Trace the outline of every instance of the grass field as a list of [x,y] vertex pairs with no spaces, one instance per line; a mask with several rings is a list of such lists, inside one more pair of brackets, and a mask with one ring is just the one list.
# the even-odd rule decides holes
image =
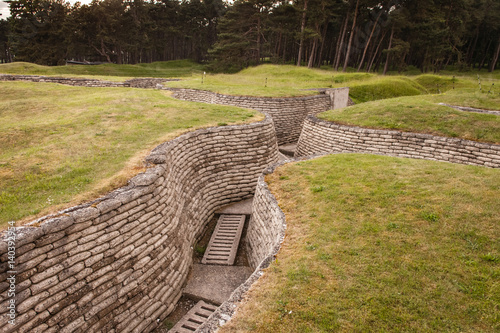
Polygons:
[[[427,74],[421,75],[417,72],[409,72],[410,75],[393,75],[383,76],[371,73],[337,72],[326,66],[321,69],[311,69],[289,65],[262,65],[245,69],[235,74],[203,74],[205,69],[203,65],[186,60],[158,62],[149,64],[123,65],[107,64],[91,66],[80,65],[60,66],[42,66],[28,63],[18,62],[6,64],[0,64],[0,73],[13,74],[27,74],[72,77],[85,77],[116,81],[121,81],[134,77],[151,77],[182,78],[181,82],[169,82],[169,86],[213,91],[223,94],[274,97],[287,97],[312,95],[318,93],[307,89],[350,86],[350,97],[357,103],[389,98],[444,92],[454,88],[479,89],[477,73],[469,72],[447,71],[448,75],[437,75]],[[480,73],[483,91],[489,91],[500,78],[500,71],[493,73]]]
[[500,232],[498,221],[500,189],[499,170],[437,162],[355,154],[341,154],[281,166],[265,179],[287,217],[286,237],[276,259],[252,287],[233,318],[220,332],[497,332],[500,328]]
[[133,175],[143,170],[142,159],[158,144],[195,128],[235,123],[250,122],[262,119],[262,115],[253,111],[237,108],[179,101],[169,97],[166,91],[125,88],[83,88],[44,83],[0,82],[0,191],[0,226],[4,226],[8,220],[18,220],[28,216],[38,215],[93,198],[123,184]]
[[[445,163],[364,155],[349,154],[330,156],[283,166],[266,178],[287,217],[287,234],[277,259],[253,287],[233,320],[223,327],[222,332],[494,332],[500,330],[500,227],[498,223],[500,180],[498,170]],[[122,185],[135,174],[144,170],[143,159],[153,147],[184,132],[202,127],[261,120],[263,115],[245,109],[177,101],[164,91],[126,88],[82,88],[42,83],[0,82],[0,229],[10,220],[26,220],[92,199]],[[235,75],[206,75],[201,83],[203,67],[186,61],[155,64],[46,67],[23,63],[0,65],[0,73],[78,76],[120,80],[130,77],[185,77],[186,81],[170,82],[170,86],[204,89],[226,94],[281,97],[315,94],[303,89],[350,86],[351,97],[360,105],[320,114],[323,119],[368,127],[395,129],[500,143],[500,123],[497,116],[456,111],[436,104],[443,103],[500,110],[499,93],[479,92],[476,79],[472,74],[456,75],[379,76],[365,73],[341,73],[286,66],[266,65],[247,69]],[[490,87],[498,77],[492,74],[482,80],[484,87]]]
[[[0,92],[3,98],[0,103],[1,135],[0,171],[2,190],[0,196],[0,223],[45,211],[45,207],[71,202],[70,197],[91,191],[103,192],[109,185],[98,185],[122,168],[131,155],[121,156],[120,162],[112,159],[113,168],[107,167],[100,171],[87,165],[107,160],[113,146],[123,146],[122,139],[128,142],[127,151],[139,151],[158,143],[160,138],[179,129],[242,120],[241,110],[228,108],[237,118],[227,112],[211,113],[226,108],[178,102],[165,97],[165,93],[145,90],[96,89],[74,88],[60,86],[16,83],[2,83]],[[170,86],[204,89],[228,94],[278,97],[316,94],[311,88],[350,86],[350,96],[360,105],[341,110],[329,111],[320,115],[322,119],[367,127],[395,129],[500,143],[500,124],[497,116],[461,112],[436,104],[440,102],[489,109],[500,109],[500,94],[479,92],[476,79],[470,75],[458,76],[419,75],[415,76],[382,76],[364,73],[341,73],[330,70],[312,70],[304,67],[265,65],[249,68],[233,75],[207,75],[202,79],[202,66],[188,60],[132,65],[67,66],[49,67],[25,63],[0,64],[0,72],[7,73],[97,77],[114,80],[137,76],[186,77],[182,82],[169,82]],[[58,195],[46,194],[46,188],[59,187],[56,183],[71,184],[76,177],[71,174],[83,169],[81,179],[88,179],[90,174],[99,173],[86,185],[71,186],[66,190],[55,189]],[[187,112],[202,109],[211,114],[208,118],[193,116],[188,120],[174,116],[170,118],[170,112]],[[75,152],[80,144],[85,145],[80,155]],[[141,134],[139,128],[147,128],[147,135]],[[495,76],[491,74],[483,83],[493,80]],[[66,166],[70,159],[74,165]],[[32,202],[31,206],[24,206],[26,202]],[[108,122],[117,128],[107,126]]]
[[318,92],[306,89],[351,86],[351,96],[358,102],[367,100],[384,98],[397,96],[416,95],[426,92],[424,88],[411,80],[404,77],[382,77],[365,73],[341,73],[330,71],[314,69],[310,69],[288,65],[281,66],[275,65],[262,65],[260,66],[247,68],[235,74],[207,74],[203,79],[201,74],[194,75],[190,78],[177,82],[170,82],[168,86],[175,87],[190,88],[214,91],[222,94],[273,97],[283,97],[312,95]]
[[[207,74],[202,78],[202,74],[198,73],[179,82],[170,82],[168,86],[175,87],[190,88],[213,91],[224,94],[275,97],[300,96],[315,94],[315,91],[305,90],[315,88],[341,87],[350,86],[350,97],[357,103],[395,97],[442,93],[454,89],[479,89],[476,78],[471,75],[433,75],[429,74],[410,76],[393,75],[383,76],[366,73],[343,73],[330,70],[310,69],[288,65],[262,65],[260,66],[247,68],[235,74]],[[487,92],[491,87],[492,83],[497,82],[495,73],[482,77],[482,86]]]
[[159,62],[130,65],[102,64],[103,65],[77,65],[55,66],[44,66],[23,62],[17,62],[4,64],[0,64],[0,73],[5,74],[23,74],[36,75],[82,77],[86,77],[101,78],[107,80],[123,80],[134,77],[164,77],[166,78],[191,76],[193,73],[202,72],[204,66],[188,60],[176,60],[178,61]]
[[450,137],[458,137],[471,140],[495,143],[500,144],[500,117],[496,115],[458,111],[449,107],[438,105],[438,103],[442,103],[496,110],[500,110],[500,94],[490,94],[483,92],[462,89],[460,90],[450,90],[443,94],[405,97],[374,101],[357,105],[342,109],[332,110],[319,114],[318,118],[339,123],[372,128],[387,129],[394,129],[411,132],[418,132]]

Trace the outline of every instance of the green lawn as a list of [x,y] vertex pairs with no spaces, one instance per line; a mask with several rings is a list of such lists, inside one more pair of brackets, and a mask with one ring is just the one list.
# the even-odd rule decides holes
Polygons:
[[158,144],[179,135],[180,133],[202,127],[255,121],[264,118],[261,114],[240,108],[179,101],[169,97],[169,93],[164,91],[127,88],[93,88],[71,87],[56,84],[15,82],[0,82],[0,183],[0,226],[5,226],[7,221],[46,213],[55,209],[93,198],[123,184],[133,175],[143,170],[142,159]]
[[[188,103],[169,99],[166,92],[122,88],[110,89],[66,87],[60,85],[2,82],[0,86],[0,131],[0,223],[47,212],[48,207],[60,207],[91,198],[123,183],[133,172],[137,172],[140,159],[156,144],[177,134],[184,129],[246,120],[252,113],[240,109]],[[73,76],[94,76],[115,80],[136,76],[158,76],[167,77],[189,75],[185,81],[168,83],[169,85],[211,90],[229,94],[263,96],[288,96],[314,94],[309,88],[350,86],[351,96],[355,101],[365,103],[341,110],[329,111],[320,115],[323,119],[367,127],[396,129],[499,143],[500,135],[498,116],[460,112],[436,104],[444,103],[500,110],[500,94],[479,92],[473,77],[455,77],[430,75],[385,77],[364,73],[341,73],[330,70],[314,70],[303,67],[266,65],[249,68],[233,75],[206,75],[201,84],[201,66],[188,61],[173,61],[149,64],[131,65],[69,66],[47,67],[24,63],[0,64],[0,72]],[[432,91],[437,83],[444,94],[438,94]]]
[[253,286],[232,320],[222,328],[221,332],[497,332],[500,328],[500,228],[498,221],[500,206],[500,170],[438,162],[353,154],[339,154],[282,166],[265,178],[287,217],[286,237],[276,259]]
[[310,69],[288,65],[263,65],[247,68],[235,74],[207,74],[203,79],[201,74],[194,75],[190,78],[177,82],[169,82],[168,86],[173,87],[190,88],[213,91],[223,94],[274,97],[300,96],[317,94],[317,92],[305,89],[319,88],[342,87],[351,86],[351,96],[356,102],[397,96],[418,95],[426,92],[425,88],[410,79],[401,76],[397,77],[390,76],[384,77],[366,73],[342,73],[329,70]]
[[123,80],[134,77],[165,77],[165,78],[190,76],[194,73],[202,72],[203,66],[188,60],[176,60],[178,61],[159,62],[130,65],[102,64],[103,65],[77,65],[55,66],[44,66],[23,62],[17,62],[4,64],[0,64],[0,74],[21,74],[38,75],[76,77],[86,77],[101,78],[107,80]]
[[442,103],[496,110],[500,110],[500,94],[490,94],[469,89],[453,89],[441,94],[403,97],[374,101],[357,105],[342,109],[332,110],[319,114],[318,117],[325,120],[340,123],[372,128],[387,129],[395,129],[404,131],[426,133],[442,136],[453,137],[458,137],[471,140],[495,143],[500,144],[500,117],[496,115],[458,111],[449,107],[438,105],[438,103]]
[[[426,94],[434,94],[454,89],[478,89],[477,78],[470,75],[434,75],[430,74],[409,76],[395,75],[384,76],[366,73],[348,73],[336,72],[331,69],[310,69],[289,65],[261,65],[245,69],[235,74],[207,74],[202,78],[202,73],[197,73],[179,82],[167,83],[172,87],[190,88],[213,91],[223,94],[274,97],[302,96],[315,94],[315,91],[305,90],[314,88],[345,87],[350,87],[350,97],[357,103],[403,96],[412,96]],[[489,90],[492,83],[498,82],[492,74],[482,78],[482,86],[485,91]]]
[[[479,89],[476,73],[446,72],[450,75],[393,75],[383,76],[371,73],[355,72],[336,72],[327,66],[320,69],[311,69],[289,65],[262,65],[245,69],[235,74],[215,74],[207,73],[203,75],[205,66],[186,60],[176,61],[158,62],[148,64],[126,65],[105,64],[94,66],[75,65],[63,66],[42,66],[28,63],[18,62],[6,64],[0,64],[0,73],[13,74],[27,74],[72,77],[85,77],[116,81],[121,81],[134,77],[151,77],[182,78],[182,81],[167,83],[171,87],[189,88],[212,91],[224,94],[271,97],[288,97],[313,95],[318,93],[307,89],[350,86],[350,97],[357,103],[396,97],[438,93],[460,88]],[[481,73],[481,80],[484,91],[489,91],[493,82],[498,82],[499,71],[492,74],[488,73]]]

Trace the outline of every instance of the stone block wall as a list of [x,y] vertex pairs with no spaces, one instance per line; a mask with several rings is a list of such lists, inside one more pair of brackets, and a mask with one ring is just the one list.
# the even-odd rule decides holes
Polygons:
[[124,85],[135,88],[156,88],[161,87],[161,84],[165,82],[174,81],[179,81],[179,79],[175,79],[155,78],[133,78],[135,79],[131,79],[124,82]]
[[0,244],[0,332],[151,332],[172,311],[181,294],[181,289],[192,263],[192,247],[202,232],[206,222],[215,210],[226,204],[253,196],[259,175],[266,166],[277,161],[277,143],[272,121],[267,115],[264,121],[252,124],[204,129],[186,134],[155,148],[148,157],[149,169],[130,180],[129,185],[91,203],[66,210],[57,215],[45,217],[25,227],[16,228],[15,301],[17,313],[15,326],[10,325],[7,309],[9,283],[5,282],[11,274],[8,262],[8,233],[2,233]]
[[23,81],[34,82],[57,83],[67,85],[75,86],[94,87],[129,87],[129,85],[122,82],[118,82],[104,81],[95,79],[79,78],[55,77],[46,76],[30,75],[20,75],[0,74],[0,81]]
[[249,108],[265,112],[271,115],[275,124],[277,138],[279,145],[294,143],[298,141],[302,128],[303,123],[306,116],[325,111],[332,108],[341,108],[347,106],[349,88],[331,89],[319,89],[322,94],[313,96],[286,98],[252,97],[246,96],[237,96],[225,95],[212,92],[192,89],[170,88],[166,89],[173,91],[173,97],[178,99],[212,104],[231,105],[245,108]]
[[477,165],[495,168],[500,168],[500,145],[484,143],[461,139],[435,136],[427,134],[412,133],[389,130],[380,130],[341,125],[319,119],[310,115],[305,121],[303,131],[300,137],[295,156],[304,156],[316,154],[324,154],[332,152],[352,152],[371,153],[402,157],[435,160],[464,164]]
[[138,78],[132,79],[122,82],[116,82],[93,79],[81,78],[56,77],[32,75],[18,75],[0,74],[0,81],[21,81],[36,82],[55,83],[73,86],[94,87],[123,87],[146,88],[156,88],[158,84],[169,81],[178,81],[178,79],[148,78]]

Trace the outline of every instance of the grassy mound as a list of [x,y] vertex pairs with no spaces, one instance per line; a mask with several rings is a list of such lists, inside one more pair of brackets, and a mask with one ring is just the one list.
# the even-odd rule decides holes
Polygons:
[[476,84],[472,78],[459,77],[453,76],[441,76],[435,75],[428,74],[424,75],[420,75],[414,78],[413,80],[422,86],[426,88],[429,93],[440,93],[448,91],[453,89],[468,88],[475,88]]
[[98,76],[105,77],[109,76],[124,77],[183,77],[192,75],[195,72],[202,72],[203,66],[188,60],[177,60],[175,61],[147,63],[132,65],[119,65],[113,64],[91,65],[77,65],[55,66],[44,66],[23,62],[17,62],[4,64],[0,64],[0,73],[7,74],[53,75],[74,76]]
[[84,201],[122,185],[131,177],[142,170],[142,160],[156,145],[189,130],[225,123],[229,124],[255,121],[264,117],[260,114],[240,108],[185,102],[168,97],[168,93],[163,91],[126,88],[85,88],[43,83],[0,82],[0,191],[0,227],[10,220],[17,220],[30,215],[34,215]]
[[311,84],[320,84],[322,85],[317,87],[326,87],[332,84],[364,80],[375,77],[375,75],[367,73],[340,73],[329,70],[309,69],[306,67],[300,67],[289,65],[259,65],[261,66],[249,67],[239,72],[238,75],[250,77],[259,77],[263,78],[268,77],[272,77],[276,79],[282,79],[286,81],[297,80],[305,83],[309,82]]
[[492,332],[500,330],[500,226],[498,222],[500,187],[499,170],[427,161],[354,154],[340,154],[283,166],[266,178],[287,218],[287,234],[276,259],[252,288],[233,319],[222,328],[221,332]]
[[325,120],[344,124],[381,129],[394,129],[411,132],[425,133],[449,137],[456,137],[473,140],[500,144],[500,117],[495,115],[458,111],[449,107],[437,105],[441,103],[500,110],[500,96],[473,91],[455,90],[445,94],[395,98],[369,102],[342,109],[332,110],[319,114],[318,117]]
[[255,67],[251,67],[234,74],[223,74],[207,75],[202,79],[202,75],[195,75],[189,79],[178,82],[172,82],[168,85],[172,87],[190,88],[213,91],[223,94],[274,97],[286,97],[312,95],[318,93],[307,89],[351,86],[351,96],[357,103],[399,96],[418,95],[426,92],[425,88],[405,77],[383,77],[365,73],[340,73],[329,70],[307,69],[309,68],[286,65],[261,65]]
[[427,92],[424,88],[417,83],[408,78],[402,77],[376,77],[378,78],[365,82],[355,83],[349,84],[350,88],[350,96],[355,103],[359,103],[390,98],[404,96],[411,96],[420,95]]

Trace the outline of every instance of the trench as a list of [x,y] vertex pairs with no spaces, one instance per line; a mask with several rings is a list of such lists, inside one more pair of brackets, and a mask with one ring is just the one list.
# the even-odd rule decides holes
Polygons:
[[[249,214],[245,214],[245,221],[237,251],[234,263],[230,268],[230,272],[233,281],[228,282],[224,275],[217,271],[221,269],[223,270],[227,267],[221,266],[208,265],[202,266],[202,260],[216,227],[218,220],[222,214],[219,210],[208,221],[200,238],[198,239],[193,247],[193,265],[190,270],[183,288],[183,294],[177,303],[175,308],[154,332],[157,333],[164,333],[168,332],[172,333],[179,332],[175,328],[186,316],[190,310],[194,308],[198,302],[202,301],[218,307],[224,302],[228,300],[231,293],[242,283],[248,279],[255,269],[250,266],[247,254],[247,244],[246,237],[250,216]],[[207,295],[196,282],[205,280],[207,272],[194,269],[194,267],[205,267],[209,271],[213,271],[207,287],[216,291],[216,295]]]
[[[158,333],[181,333],[196,332],[198,327],[202,327],[208,317],[204,318],[193,319],[191,314],[197,305],[204,302],[217,308],[230,299],[232,293],[250,277],[256,268],[250,265],[247,254],[252,249],[248,248],[246,239],[248,227],[251,218],[253,198],[230,204],[220,209],[206,222],[201,236],[197,239],[192,248],[193,265],[190,269],[183,287],[183,292],[174,309],[153,332]],[[228,271],[224,271],[228,266],[203,265],[203,259],[216,228],[218,221],[222,215],[228,213],[232,215],[244,215],[245,219],[240,241],[238,245],[234,262]],[[278,147],[278,161],[285,161],[293,158],[298,143],[289,143]],[[216,290],[215,294],[208,295],[203,289]],[[242,208],[239,206],[247,206]]]
[[[278,161],[278,143],[295,143],[298,139],[305,114],[323,111],[331,105],[331,98],[325,94],[300,98],[281,99],[228,96],[198,91],[176,90],[173,96],[182,99],[210,98],[210,103],[227,104],[256,109],[266,114],[265,120],[256,123],[209,128],[188,133],[156,147],[145,160],[151,166],[143,173],[131,179],[128,185],[91,202],[40,218],[19,229],[17,242],[19,259],[18,281],[21,286],[16,297],[19,307],[18,320],[15,327],[4,326],[5,332],[24,331],[56,331],[60,332],[89,331],[152,332],[180,304],[189,309],[192,304],[187,297],[182,295],[182,288],[196,275],[194,271],[200,258],[193,256],[195,247],[203,247],[220,207],[253,197],[261,170]],[[267,255],[277,240],[273,232],[263,232],[255,227],[247,234],[250,222],[247,216],[236,258],[236,269],[246,269],[235,288],[239,288],[241,283],[248,283],[248,277]],[[36,76],[3,76],[0,80],[14,80],[57,83],[81,86],[116,86],[116,83],[79,79],[52,78]],[[127,82],[127,86],[164,89],[156,80]],[[288,128],[276,129],[275,124],[299,124]],[[6,256],[2,254],[1,273],[4,273]],[[294,118],[294,122],[284,122],[280,119]],[[0,289],[2,300],[7,299]],[[225,303],[225,299],[221,299],[216,303]]]
[[[253,197],[252,218],[246,221],[235,267],[251,267],[252,273],[210,317],[202,332],[212,332],[218,324],[229,319],[241,297],[273,259],[284,236],[285,217],[264,181],[263,174],[273,171],[279,160],[285,161],[293,156],[328,154],[333,151],[374,153],[416,158],[423,158],[496,167],[500,166],[500,146],[425,135],[354,128],[320,121],[311,115],[347,101],[346,91],[330,91],[331,95],[324,94],[302,98],[279,99],[221,95],[213,93],[186,89],[173,91],[175,98],[253,108],[266,113],[266,119],[258,123],[217,127],[190,132],[155,148],[146,160],[150,165],[146,172],[131,179],[129,185],[92,202],[63,211],[57,215],[44,217],[18,230],[17,243],[19,288],[17,298],[20,313],[17,327],[5,329],[5,316],[0,317],[0,332],[28,331],[79,332],[107,331],[128,332],[150,332],[156,329],[176,307],[192,308],[193,304],[187,296],[183,298],[182,291],[189,279],[197,276],[193,272],[199,258],[193,255],[197,246],[202,248],[210,234],[218,210],[227,205]],[[2,241],[0,274],[6,274],[7,243]],[[75,81],[75,85],[94,85],[94,82]],[[1,301],[5,300],[5,289],[1,289]],[[41,80],[30,76],[27,80]]]

